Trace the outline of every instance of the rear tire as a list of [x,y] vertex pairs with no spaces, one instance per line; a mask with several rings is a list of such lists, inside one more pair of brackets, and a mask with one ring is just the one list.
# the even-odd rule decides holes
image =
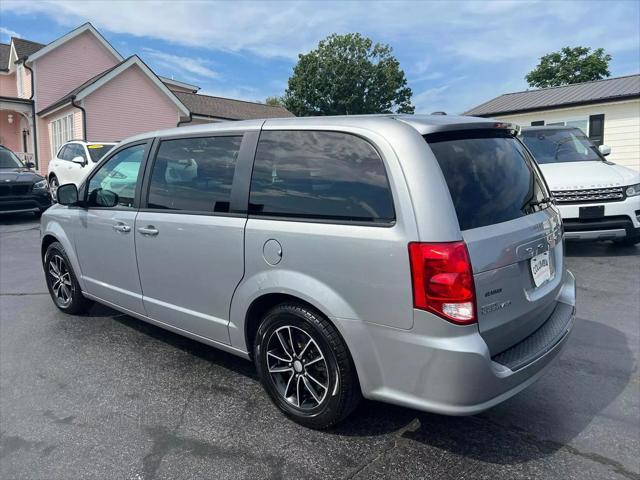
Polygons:
[[361,396],[356,370],[346,345],[336,329],[327,319],[316,311],[303,305],[292,303],[277,305],[265,315],[258,329],[254,345],[254,359],[262,383],[274,404],[290,418],[301,425],[315,429],[324,429],[334,426],[346,418],[359,403]]
[[60,242],[54,242],[48,246],[43,261],[47,286],[52,299],[57,308],[66,313],[71,314],[78,314],[86,312],[89,309],[93,302],[84,297],[65,251]]

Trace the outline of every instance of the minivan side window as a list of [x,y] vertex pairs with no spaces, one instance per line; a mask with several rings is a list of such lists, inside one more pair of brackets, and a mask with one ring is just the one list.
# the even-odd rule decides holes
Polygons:
[[234,173],[242,136],[218,136],[214,137],[190,138],[170,140],[163,140],[160,144],[153,167],[150,183],[147,208],[207,213],[220,212],[229,212],[229,205]]
[[392,196],[383,161],[372,145],[362,138],[346,133],[323,131],[263,131],[260,136],[255,159],[251,183],[249,213],[257,215],[362,222],[392,222],[395,218]]
[[120,150],[116,153],[101,166],[89,181],[87,198],[88,206],[101,207],[109,206],[102,199],[117,194],[117,207],[133,207],[137,182],[144,155],[146,144],[140,144]]

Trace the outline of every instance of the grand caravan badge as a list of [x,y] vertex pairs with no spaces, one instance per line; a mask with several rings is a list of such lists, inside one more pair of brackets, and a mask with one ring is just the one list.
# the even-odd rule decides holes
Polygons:
[[511,300],[505,300],[507,301],[496,302],[483,306],[480,308],[480,312],[484,315],[503,309],[511,305]]

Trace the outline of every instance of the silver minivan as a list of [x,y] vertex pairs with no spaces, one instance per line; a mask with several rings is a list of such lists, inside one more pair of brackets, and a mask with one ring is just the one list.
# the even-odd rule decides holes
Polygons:
[[42,257],[47,284],[55,305],[65,313],[80,314],[94,301],[255,362],[263,386],[275,404],[295,421],[313,428],[327,428],[346,418],[362,397],[448,415],[470,415],[498,404],[531,384],[560,352],[572,327],[575,308],[575,280],[565,268],[562,223],[541,173],[510,124],[469,117],[380,115],[257,120],[211,124],[148,133],[125,140],[106,156],[78,189],[74,184],[59,186],[58,202],[42,216]]

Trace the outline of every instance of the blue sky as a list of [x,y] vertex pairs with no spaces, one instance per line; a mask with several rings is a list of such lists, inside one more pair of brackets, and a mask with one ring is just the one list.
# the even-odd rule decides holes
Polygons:
[[0,4],[0,41],[7,42],[11,35],[46,43],[87,21],[92,22],[124,57],[137,53],[159,74],[198,85],[204,93],[261,102],[269,95],[282,95],[298,54],[313,49],[319,40],[332,33],[360,32],[378,42],[390,44],[406,74],[417,113],[427,113],[438,110],[459,113],[502,93],[527,89],[524,75],[536,65],[540,56],[565,46],[604,47],[613,57],[610,67],[613,76],[640,73],[640,2],[636,0],[598,2],[544,1],[358,2],[275,2],[151,1],[103,1],[77,0],[28,1],[3,0]]

